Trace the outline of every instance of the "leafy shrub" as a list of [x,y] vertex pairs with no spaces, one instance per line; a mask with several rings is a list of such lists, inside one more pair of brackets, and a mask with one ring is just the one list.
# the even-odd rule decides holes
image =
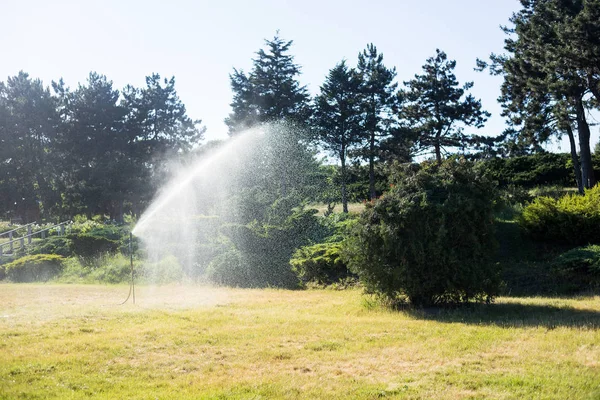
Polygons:
[[328,285],[342,280],[350,275],[346,265],[341,256],[342,250],[342,245],[339,241],[332,243],[321,243],[309,246],[302,247],[295,252],[290,262],[294,271],[302,283],[315,282],[315,283]]
[[557,281],[564,286],[564,291],[569,292],[576,292],[600,288],[600,245],[591,245],[589,246],[576,248],[562,254],[554,263],[553,268]]
[[309,243],[321,241],[329,234],[327,227],[320,223],[320,219],[316,216],[317,210],[308,210],[303,208],[297,198],[293,196],[287,196],[279,199],[272,203],[263,213],[262,220],[255,220],[246,224],[228,224],[221,227],[221,233],[229,243],[229,250],[211,262],[208,277],[219,283],[237,286],[254,287],[274,286],[279,287],[298,287],[298,281],[289,264],[289,260],[296,249]]
[[549,197],[539,197],[525,207],[518,223],[535,239],[546,241],[573,245],[600,244],[600,185],[586,191],[584,196],[576,194],[569,194],[557,199]]
[[119,254],[115,255],[100,256],[95,263],[98,267],[91,268],[88,276],[88,280],[105,283],[113,284],[125,282],[129,281],[131,276],[131,266],[129,258]]
[[72,247],[72,241],[68,237],[62,236],[53,236],[31,247],[27,247],[26,250],[28,254],[54,254],[59,255],[65,257],[69,257],[73,254]]
[[92,258],[104,253],[113,253],[118,249],[119,245],[117,241],[102,237],[86,234],[78,234],[76,235],[70,235],[72,250],[76,255],[85,258]]
[[250,269],[248,263],[243,262],[240,252],[232,248],[227,251],[215,257],[209,265],[206,272],[208,279],[216,284],[235,287],[243,287],[252,286],[251,282],[255,281],[254,275]]
[[429,305],[465,302],[472,299],[491,301],[499,290],[499,274],[491,262],[496,246],[493,230],[493,206],[495,191],[492,183],[474,172],[471,164],[463,160],[450,159],[439,165],[427,165],[423,167],[416,165],[397,167],[392,176],[391,190],[366,208],[345,243],[345,258],[351,271],[358,274],[366,289],[395,301],[407,296],[414,305]]
[[487,177],[497,182],[503,187],[511,184],[531,188],[536,186],[551,185],[570,186],[575,185],[575,181],[572,166],[570,166],[571,160],[571,156],[565,153],[561,154],[553,153],[537,153],[537,154],[507,158],[495,158],[483,161],[477,164],[477,168]]
[[62,262],[64,258],[58,255],[40,254],[22,257],[3,266],[7,277],[14,282],[24,282],[47,281],[60,273],[62,269]]

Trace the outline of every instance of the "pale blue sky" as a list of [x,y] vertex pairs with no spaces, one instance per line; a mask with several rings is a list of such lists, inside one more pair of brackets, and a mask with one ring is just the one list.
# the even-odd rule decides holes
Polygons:
[[[84,81],[91,70],[107,75],[119,89],[128,84],[142,87],[146,75],[156,72],[164,76],[175,76],[177,90],[191,117],[203,120],[209,139],[226,137],[226,127],[222,121],[228,114],[232,95],[228,76],[233,67],[249,69],[255,52],[264,45],[263,39],[272,37],[279,28],[281,38],[295,41],[291,51],[302,68],[301,83],[306,85],[314,95],[330,69],[343,58],[355,66],[357,55],[370,41],[383,53],[386,65],[397,68],[399,83],[421,72],[421,64],[439,48],[457,61],[456,75],[461,83],[470,80],[475,82],[473,93],[493,115],[481,134],[498,134],[505,128],[497,101],[501,79],[473,71],[476,57],[485,58],[492,52],[502,52],[504,35],[499,28],[519,6],[518,0],[507,0],[341,1],[286,1],[282,0],[240,1],[129,1],[125,0],[83,1],[54,1],[2,0],[2,23],[0,27],[0,81],[23,70],[48,84],[62,77],[71,88]],[[595,137],[596,142],[598,128],[594,127]]]

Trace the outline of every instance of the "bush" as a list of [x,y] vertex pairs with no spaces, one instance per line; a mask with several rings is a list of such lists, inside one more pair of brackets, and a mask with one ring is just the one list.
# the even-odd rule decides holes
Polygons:
[[489,178],[499,183],[502,188],[510,184],[530,188],[537,186],[548,185],[573,186],[575,185],[574,173],[571,165],[571,158],[570,154],[564,153],[560,154],[554,153],[540,153],[531,155],[506,158],[495,158],[483,161],[477,164],[477,168]]
[[298,286],[298,281],[289,264],[290,259],[296,249],[307,244],[321,241],[328,236],[328,228],[320,223],[321,219],[316,216],[317,210],[308,210],[303,208],[299,200],[292,195],[279,199],[271,204],[262,216],[262,220],[258,220],[245,224],[228,224],[221,227],[221,233],[228,242],[229,250],[210,263],[208,277],[216,283],[238,286],[251,287],[263,287],[270,286],[294,288]]
[[119,242],[104,237],[96,236],[89,234],[78,234],[74,235],[70,235],[72,250],[78,256],[85,258],[91,258],[96,257],[101,254],[114,253],[119,247]]
[[564,253],[554,262],[553,269],[556,278],[563,288],[564,292],[570,293],[596,289],[600,288],[600,246],[596,245],[581,247],[573,249]]
[[63,257],[58,255],[40,254],[22,257],[3,266],[7,278],[14,282],[26,282],[47,281],[61,273]]
[[600,244],[600,189],[600,185],[586,191],[584,196],[576,194],[569,194],[557,199],[549,197],[539,197],[525,207],[521,216],[518,221],[525,231],[534,239],[562,244],[577,245]]
[[345,263],[342,259],[342,244],[338,242],[332,243],[321,243],[303,247],[297,250],[290,261],[293,270],[302,283],[314,282],[320,284],[327,285],[335,283],[347,278],[350,274]]
[[69,257],[73,254],[72,245],[72,241],[68,237],[62,236],[52,236],[30,248],[26,248],[27,253],[32,254],[54,254],[59,255],[65,257]]
[[395,301],[407,296],[413,304],[426,306],[447,303],[467,302],[472,299],[491,301],[499,289],[499,273],[491,263],[496,246],[493,230],[493,207],[495,192],[493,184],[474,172],[471,164],[464,160],[450,159],[439,165],[411,166],[397,167],[393,170],[391,190],[366,208],[345,243],[344,256],[351,270],[358,274],[366,289]]

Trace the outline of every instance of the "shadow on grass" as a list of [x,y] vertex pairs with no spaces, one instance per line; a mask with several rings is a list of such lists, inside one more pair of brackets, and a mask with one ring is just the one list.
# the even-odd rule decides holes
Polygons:
[[491,325],[508,328],[519,327],[540,327],[551,329],[562,327],[590,329],[600,329],[600,311],[577,309],[565,306],[557,306],[513,303],[498,303],[496,304],[475,304],[460,308],[449,309],[439,308],[429,308],[423,309],[407,308],[402,311],[415,318],[447,323],[460,323],[480,325]]

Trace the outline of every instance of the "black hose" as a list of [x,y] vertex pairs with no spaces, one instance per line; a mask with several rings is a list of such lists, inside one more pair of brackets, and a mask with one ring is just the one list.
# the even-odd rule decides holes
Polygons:
[[132,244],[133,236],[131,232],[130,231],[129,246],[130,263],[131,271],[131,277],[129,289],[129,293],[127,297],[120,305],[124,305],[133,295],[133,304],[135,304],[135,291],[134,276],[133,255],[133,248]]

